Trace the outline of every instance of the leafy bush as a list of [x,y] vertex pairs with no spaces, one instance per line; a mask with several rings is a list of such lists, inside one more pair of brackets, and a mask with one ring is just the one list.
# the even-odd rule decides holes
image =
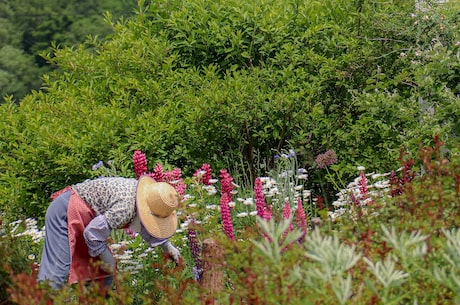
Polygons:
[[[18,215],[43,217],[51,192],[93,175],[91,165],[105,158],[119,164],[127,164],[126,156],[135,149],[146,151],[150,159],[176,165],[189,174],[201,164],[207,162],[218,168],[229,168],[239,180],[247,176],[248,185],[274,167],[273,152],[290,147],[298,148],[298,162],[309,171],[311,189],[319,195],[322,172],[315,167],[315,156],[333,148],[338,155],[341,174],[344,179],[352,178],[356,165],[363,165],[370,170],[388,170],[394,168],[399,149],[404,145],[413,155],[421,142],[427,144],[436,133],[453,148],[458,144],[458,118],[460,106],[457,84],[459,61],[456,3],[449,3],[422,13],[405,1],[375,4],[361,1],[328,0],[323,2],[273,1],[218,1],[210,4],[205,1],[158,1],[147,6],[141,1],[136,17],[112,24],[114,35],[105,40],[88,39],[84,44],[70,48],[55,49],[48,61],[64,72],[45,75],[42,89],[23,99],[19,105],[8,102],[0,106],[1,124],[0,194],[3,209]],[[327,185],[323,190],[331,198],[337,189]]]

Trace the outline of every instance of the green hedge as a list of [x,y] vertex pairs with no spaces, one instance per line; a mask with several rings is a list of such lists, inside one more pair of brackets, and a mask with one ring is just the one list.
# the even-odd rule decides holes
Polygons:
[[112,24],[114,35],[103,42],[89,37],[84,45],[55,50],[53,58],[46,58],[59,69],[45,77],[42,89],[24,98],[19,105],[7,101],[0,106],[1,125],[0,188],[1,208],[15,217],[22,215],[43,217],[51,193],[67,185],[92,176],[91,166],[100,160],[113,160],[121,175],[132,175],[131,155],[136,148],[145,151],[149,160],[181,167],[185,173],[191,173],[203,163],[229,168],[236,178],[261,175],[273,165],[273,153],[286,148],[295,148],[301,166],[309,169],[311,188],[319,189],[321,174],[315,167],[314,158],[328,149],[334,149],[339,157],[341,176],[354,176],[355,166],[362,165],[381,172],[395,168],[399,149],[403,147],[413,153],[421,142],[429,142],[436,133],[451,146],[458,145],[460,105],[459,59],[458,4],[450,3],[419,13],[407,0],[380,4],[364,1],[326,0],[321,2],[288,0],[278,1],[256,0],[213,1],[195,0],[167,0],[146,5],[141,1],[135,18]]

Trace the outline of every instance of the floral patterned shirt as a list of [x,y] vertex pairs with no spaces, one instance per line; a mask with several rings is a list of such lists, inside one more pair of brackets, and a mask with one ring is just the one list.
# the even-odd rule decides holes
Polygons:
[[136,192],[138,180],[133,178],[111,177],[104,177],[92,180],[87,180],[81,183],[76,184],[72,186],[73,190],[95,211],[97,215],[104,215],[111,229],[119,229],[124,227],[130,223],[134,218],[136,214]]

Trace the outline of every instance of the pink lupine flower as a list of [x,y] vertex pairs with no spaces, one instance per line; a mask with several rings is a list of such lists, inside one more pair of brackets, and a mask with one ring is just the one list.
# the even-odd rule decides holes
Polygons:
[[205,185],[209,185],[213,184],[209,181],[212,179],[212,172],[211,167],[210,165],[205,163],[206,164],[203,164],[201,168],[196,171],[194,175],[195,177],[199,175],[200,174],[201,176],[199,180],[199,181]]
[[[283,213],[283,219],[287,220],[288,219],[291,217],[291,212],[290,203],[287,201],[286,201],[284,206]],[[292,222],[291,223],[288,228],[283,234],[283,238],[286,238],[287,234],[294,229]]]
[[172,185],[179,194],[181,196],[181,200],[184,200],[186,193],[186,189],[187,187],[183,179],[182,178],[178,180],[173,184]]
[[221,169],[220,172],[220,176],[221,190],[222,196],[225,192],[228,196],[228,200],[229,202],[233,200],[233,197],[231,193],[232,192],[234,187],[233,188],[232,180],[233,182],[233,177],[228,173],[226,169]]
[[227,193],[226,192],[222,194],[220,202],[220,207],[222,220],[225,234],[230,238],[230,239],[235,240],[233,229],[232,221],[230,213],[230,209],[229,204],[230,201]]
[[265,203],[263,191],[263,187],[261,179],[258,177],[257,179],[256,177],[254,189],[255,199],[257,214],[260,217],[264,217]]
[[138,150],[135,150],[133,156],[134,170],[136,177],[137,178],[138,178],[147,172],[147,160],[145,154]]
[[208,164],[203,164],[202,169],[203,171],[204,169],[205,173],[203,176],[203,183],[206,185],[211,185],[210,181],[212,178],[212,173],[211,166]]
[[162,182],[164,181],[164,177],[163,168],[161,164],[159,163],[157,163],[153,171],[152,176],[153,179],[158,182]]
[[364,170],[361,170],[360,173],[360,178],[358,182],[359,186],[359,188],[362,200],[366,200],[369,196],[368,194],[369,194],[367,183],[367,179],[364,173]]
[[303,242],[308,231],[307,225],[307,221],[305,211],[303,207],[301,199],[298,199],[298,206],[296,212],[296,214],[297,226],[302,230],[303,234],[301,238],[298,240],[301,242]]
[[270,205],[266,205],[264,209],[263,217],[262,217],[265,221],[269,221],[272,217],[272,206]]
[[361,203],[360,202],[356,197],[352,191],[350,194],[351,202],[355,205],[359,207],[361,207]]

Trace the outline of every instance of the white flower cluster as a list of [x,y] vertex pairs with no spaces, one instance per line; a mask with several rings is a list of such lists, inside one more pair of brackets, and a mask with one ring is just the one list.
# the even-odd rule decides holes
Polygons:
[[[365,174],[368,193],[364,196],[360,188],[360,183],[361,177],[359,176],[349,183],[346,188],[341,190],[336,194],[337,198],[332,204],[336,209],[333,211],[329,211],[329,217],[333,220],[343,215],[347,211],[346,207],[354,203],[352,201],[353,196],[363,206],[369,205],[372,201],[372,198],[384,198],[389,195],[390,185],[389,177],[392,173],[385,173],[381,174],[372,172],[372,173]],[[358,171],[365,171],[365,167],[357,166]],[[402,171],[401,167],[395,171]]]
[[[10,233],[11,233],[13,237],[29,236],[32,238],[33,242],[37,243],[44,239],[44,235],[45,237],[45,232],[44,228],[40,229],[37,226],[37,220],[32,218],[28,218],[24,220],[18,220],[11,223],[10,224]],[[23,222],[25,224],[25,228],[23,231],[22,226]]]

